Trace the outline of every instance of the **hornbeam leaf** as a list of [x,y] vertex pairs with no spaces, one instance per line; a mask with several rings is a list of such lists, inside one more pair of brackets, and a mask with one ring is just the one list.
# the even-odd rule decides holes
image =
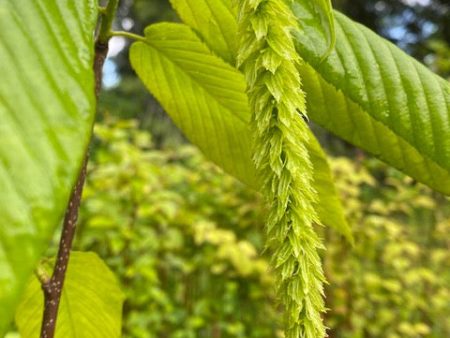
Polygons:
[[300,70],[305,90],[309,93],[307,104],[308,111],[315,122],[351,143],[368,151],[385,161],[438,191],[450,194],[450,177],[449,172],[427,157],[423,156],[420,152],[382,123],[373,118],[363,110],[360,106],[344,95],[342,91],[338,90],[326,81],[310,66],[306,64]]
[[[72,252],[62,293],[55,333],[56,338],[88,337],[93,338],[116,338],[121,337],[122,305],[124,300],[124,296],[114,275],[105,264],[94,252]],[[16,313],[16,323],[22,338],[38,338],[42,321],[44,302],[43,294],[40,283],[34,275],[23,296]]]
[[78,1],[60,0],[56,1],[0,0],[0,231],[0,337],[5,332],[21,293],[37,261],[45,249],[54,230],[61,220],[90,138],[95,108],[93,65],[93,33],[97,16],[97,1],[92,0]]
[[334,50],[326,60],[322,62],[321,57],[326,49],[326,35],[314,16],[314,9],[306,2],[297,0],[293,7],[301,28],[297,38],[297,48],[299,53],[309,65],[304,67],[305,87],[308,99],[308,113],[311,119],[337,135],[362,148],[434,189],[445,194],[450,194],[450,83],[430,71],[424,66],[387,41],[363,26],[352,21],[341,14],[336,13],[336,32],[337,42]]
[[[233,0],[171,0],[172,5],[184,22],[194,29],[194,30],[215,54],[232,65],[236,64],[237,43],[238,39],[237,34],[236,9],[232,4]],[[318,210],[321,221],[325,224],[334,227],[351,241],[351,233],[350,228],[346,221],[340,200],[337,193],[332,175],[324,152],[317,140],[311,135],[311,143],[310,147],[311,159],[315,168],[315,186],[319,194]],[[330,46],[333,46],[334,36],[334,24],[330,21],[332,31],[330,31]],[[247,123],[250,118],[250,113],[248,110],[245,114]],[[213,13],[219,13],[223,14],[217,18]],[[197,20],[197,18],[205,18],[205,20]],[[326,7],[322,6],[326,10],[322,13],[327,13]],[[224,50],[227,45],[229,50]],[[326,55],[326,49],[322,55]],[[215,35],[210,33],[215,31]],[[211,17],[215,19],[206,19]]]
[[[184,23],[188,25],[200,34],[214,53],[230,64],[234,64],[237,51],[236,26],[236,18],[237,12],[232,0],[170,0],[172,5]],[[323,52],[323,57],[327,56],[333,49],[336,41],[336,37],[334,25],[334,14],[330,0],[308,0],[309,4],[312,6],[316,19],[319,20],[325,32],[328,43],[328,48]]]
[[[188,26],[180,24],[162,23],[147,27],[145,31],[146,42],[137,42],[132,45],[130,52],[130,59],[133,67],[150,92],[157,98],[176,124],[194,144],[198,146],[211,160],[245,183],[257,189],[259,188],[255,168],[251,159],[251,134],[249,128],[250,113],[245,92],[246,85],[243,75],[238,71],[213,54]],[[323,151],[311,133],[309,149],[315,170],[314,185],[321,199],[318,208],[319,215],[323,223],[335,227],[350,239],[351,235],[335,190],[330,170]]]
[[[430,71],[396,47],[361,25],[356,23],[335,11],[336,45],[330,56],[323,60],[329,48],[329,31],[317,14],[317,2],[294,0],[292,6],[294,13],[297,17],[300,29],[297,33],[297,50],[307,64],[301,66],[308,107],[308,115],[312,120],[328,130],[359,147],[372,153],[377,157],[421,182],[444,194],[450,194],[450,84]],[[219,51],[217,40],[207,34],[207,26],[186,20],[210,47],[215,52]],[[230,44],[237,39],[237,24],[228,22],[226,28],[228,33],[222,37]],[[223,3],[229,15],[235,15],[231,0],[203,0],[212,8],[219,1]],[[182,0],[190,3],[193,15],[202,10],[194,6],[195,0]],[[176,10],[184,20],[183,8],[179,7],[176,0],[172,0]],[[225,28],[220,21],[215,21],[218,30]],[[341,105],[333,109],[338,95]],[[234,58],[231,64],[235,64]]]
[[145,42],[137,42],[132,45],[130,51],[130,60],[133,67],[150,92],[156,97],[177,125],[193,143],[199,147],[212,161],[218,164],[226,171],[252,186],[258,186],[254,168],[251,164],[251,142],[247,125],[249,117],[249,111],[243,76],[231,66],[212,54],[188,26],[172,23],[160,23],[145,28]]

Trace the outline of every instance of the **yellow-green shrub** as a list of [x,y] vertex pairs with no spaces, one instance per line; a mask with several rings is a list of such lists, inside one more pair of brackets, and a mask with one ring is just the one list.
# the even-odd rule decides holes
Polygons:
[[[260,197],[208,162],[193,147],[185,146],[170,150],[153,149],[149,134],[135,129],[134,121],[110,122],[96,126],[97,139],[84,198],[81,227],[77,245],[79,249],[98,251],[120,278],[127,296],[124,312],[124,337],[252,337],[265,338],[281,336],[282,320],[273,292],[273,279],[268,266],[268,252],[263,253],[265,211],[261,209]],[[354,161],[344,158],[336,158],[331,162],[347,213],[353,228],[356,243],[353,248],[333,230],[320,228],[328,249],[324,253],[324,268],[329,284],[326,289],[328,311],[326,319],[330,337],[356,338],[363,337],[431,337],[440,338],[450,336],[449,308],[450,300],[450,258],[448,234],[450,227],[450,209],[448,200],[375,160]]]

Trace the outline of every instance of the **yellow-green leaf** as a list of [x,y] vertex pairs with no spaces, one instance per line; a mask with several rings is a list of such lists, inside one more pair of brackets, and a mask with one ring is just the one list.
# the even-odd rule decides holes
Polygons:
[[[177,125],[193,143],[199,147],[211,160],[245,183],[257,189],[259,186],[254,165],[251,159],[251,135],[249,128],[250,113],[245,92],[246,85],[243,75],[238,71],[213,54],[188,26],[179,24],[163,23],[150,26],[145,30],[146,41],[134,43],[130,52],[130,59],[133,67],[148,89],[159,101]],[[320,197],[318,210],[322,223],[335,227],[349,238],[350,231],[337,195],[329,167],[322,149],[311,133],[309,149],[314,167],[314,185]]]
[[322,61],[321,56],[327,48],[325,40],[326,33],[314,16],[314,10],[307,2],[296,0],[293,9],[301,27],[297,37],[297,51],[308,64],[304,67],[305,87],[308,99],[308,112],[311,119],[337,135],[364,149],[430,187],[445,194],[450,194],[450,84],[389,42],[363,26],[336,12],[336,34],[337,40],[335,48],[326,60]]
[[[114,275],[105,264],[95,253],[87,252],[72,252],[62,293],[55,333],[55,338],[74,338],[78,337],[101,338],[116,338],[121,337],[122,308],[124,296]],[[40,283],[34,276],[28,285],[16,312],[16,323],[22,338],[39,338],[44,305],[44,298]]]
[[63,216],[70,192],[78,174],[91,132],[95,108],[93,65],[93,36],[97,15],[97,1],[91,0],[76,1],[62,0],[55,1],[33,0],[0,0],[0,231],[0,336],[2,336],[12,317],[22,291],[36,263],[48,244],[54,230]]

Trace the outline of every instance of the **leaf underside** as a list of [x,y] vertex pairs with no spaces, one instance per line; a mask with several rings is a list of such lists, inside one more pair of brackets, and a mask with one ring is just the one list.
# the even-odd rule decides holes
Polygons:
[[[335,25],[336,45],[329,57],[323,60],[329,48],[330,30],[318,13],[319,4],[314,1],[303,1],[295,0],[292,6],[300,27],[296,34],[298,52],[307,63],[300,68],[304,78],[304,90],[307,96],[308,115],[312,120],[328,130],[370,153],[421,182],[444,194],[450,194],[450,84],[407,55],[395,46],[379,36],[335,11]],[[186,20],[183,6],[177,6],[180,1],[190,3],[191,12],[196,9],[194,0],[171,0],[181,18],[194,28],[211,49],[217,53],[217,39],[206,33],[214,26],[216,31],[227,30],[223,37],[230,44],[237,39],[237,24],[228,22],[225,28],[221,20],[211,19],[208,25],[201,25],[192,19]],[[231,0],[202,0],[211,8],[224,5],[229,15],[236,15]],[[196,14],[200,16],[202,9],[198,8]],[[234,57],[230,64],[235,64]]]
[[[87,252],[72,252],[62,293],[55,334],[56,338],[88,337],[93,338],[116,338],[121,337],[122,307],[124,296],[114,275],[105,264],[95,253]],[[22,338],[38,338],[42,321],[44,299],[40,284],[36,277],[33,277],[26,289],[16,313],[16,323]]]
[[131,64],[143,82],[161,103],[177,125],[193,143],[197,145],[213,161],[253,187],[258,186],[251,160],[251,139],[247,137],[249,114],[244,79],[235,69],[213,55],[191,30],[188,26],[174,23],[162,23],[147,27],[145,31],[146,43],[138,42],[133,44],[130,51]]
[[[196,144],[211,160],[245,183],[255,188],[259,188],[259,183],[251,157],[251,134],[249,128],[250,113],[245,92],[246,84],[242,74],[213,54],[188,26],[180,24],[162,23],[150,26],[145,30],[146,42],[138,42],[133,44],[130,51],[130,59],[133,67],[148,89],[159,101],[178,127],[182,130],[192,143]],[[321,198],[318,209],[322,222],[335,227],[350,239],[351,235],[336,193],[326,158],[319,144],[312,134],[309,149],[315,169],[315,186]]]
[[305,89],[308,95],[308,112],[313,120],[327,129],[348,141],[368,151],[393,166],[434,189],[445,194],[450,194],[450,84],[386,40],[380,37],[365,27],[352,21],[339,13],[335,13],[337,43],[334,50],[326,60],[320,60],[327,46],[324,40],[326,36],[313,14],[313,8],[303,1],[296,1],[293,8],[301,28],[297,40],[297,49],[308,65],[304,67]]
[[5,332],[21,293],[38,259],[49,243],[49,239],[62,216],[89,140],[95,110],[93,64],[93,32],[96,20],[97,1],[52,1],[0,0],[0,118],[0,337]]
[[342,91],[338,90],[326,81],[309,65],[304,65],[301,69],[305,89],[318,94],[309,95],[308,110],[315,122],[351,143],[370,152],[391,165],[426,184],[436,190],[446,194],[450,194],[450,174],[434,161],[424,156],[420,152],[382,123],[376,120],[362,110],[360,106],[345,96]]

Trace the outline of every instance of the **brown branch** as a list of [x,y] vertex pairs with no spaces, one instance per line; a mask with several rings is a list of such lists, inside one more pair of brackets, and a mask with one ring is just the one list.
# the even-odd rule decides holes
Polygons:
[[97,99],[98,99],[102,84],[102,68],[108,52],[108,41],[104,42],[96,41],[95,46],[94,70],[95,78],[95,92]]
[[[55,333],[59,305],[70,255],[70,253],[76,229],[76,225],[83,187],[86,177],[86,172],[88,160],[88,150],[87,150],[79,176],[71,194],[69,202],[66,210],[60,242],[56,261],[54,266],[52,278],[42,283],[42,287],[44,294],[44,310],[41,331],[41,338],[53,338]],[[97,100],[101,89],[102,79],[102,69],[108,50],[108,43],[101,42],[97,41],[95,45],[94,69],[95,79],[95,92]]]
[[84,183],[86,174],[87,155],[76,184],[72,192],[68,206],[64,217],[63,230],[61,236],[57,258],[54,267],[53,276],[45,283],[41,285],[44,292],[44,311],[41,329],[41,338],[53,338],[54,336],[59,305],[66,272],[70,256],[70,251],[74,237],[76,228],[76,223],[78,216],[78,212]]

